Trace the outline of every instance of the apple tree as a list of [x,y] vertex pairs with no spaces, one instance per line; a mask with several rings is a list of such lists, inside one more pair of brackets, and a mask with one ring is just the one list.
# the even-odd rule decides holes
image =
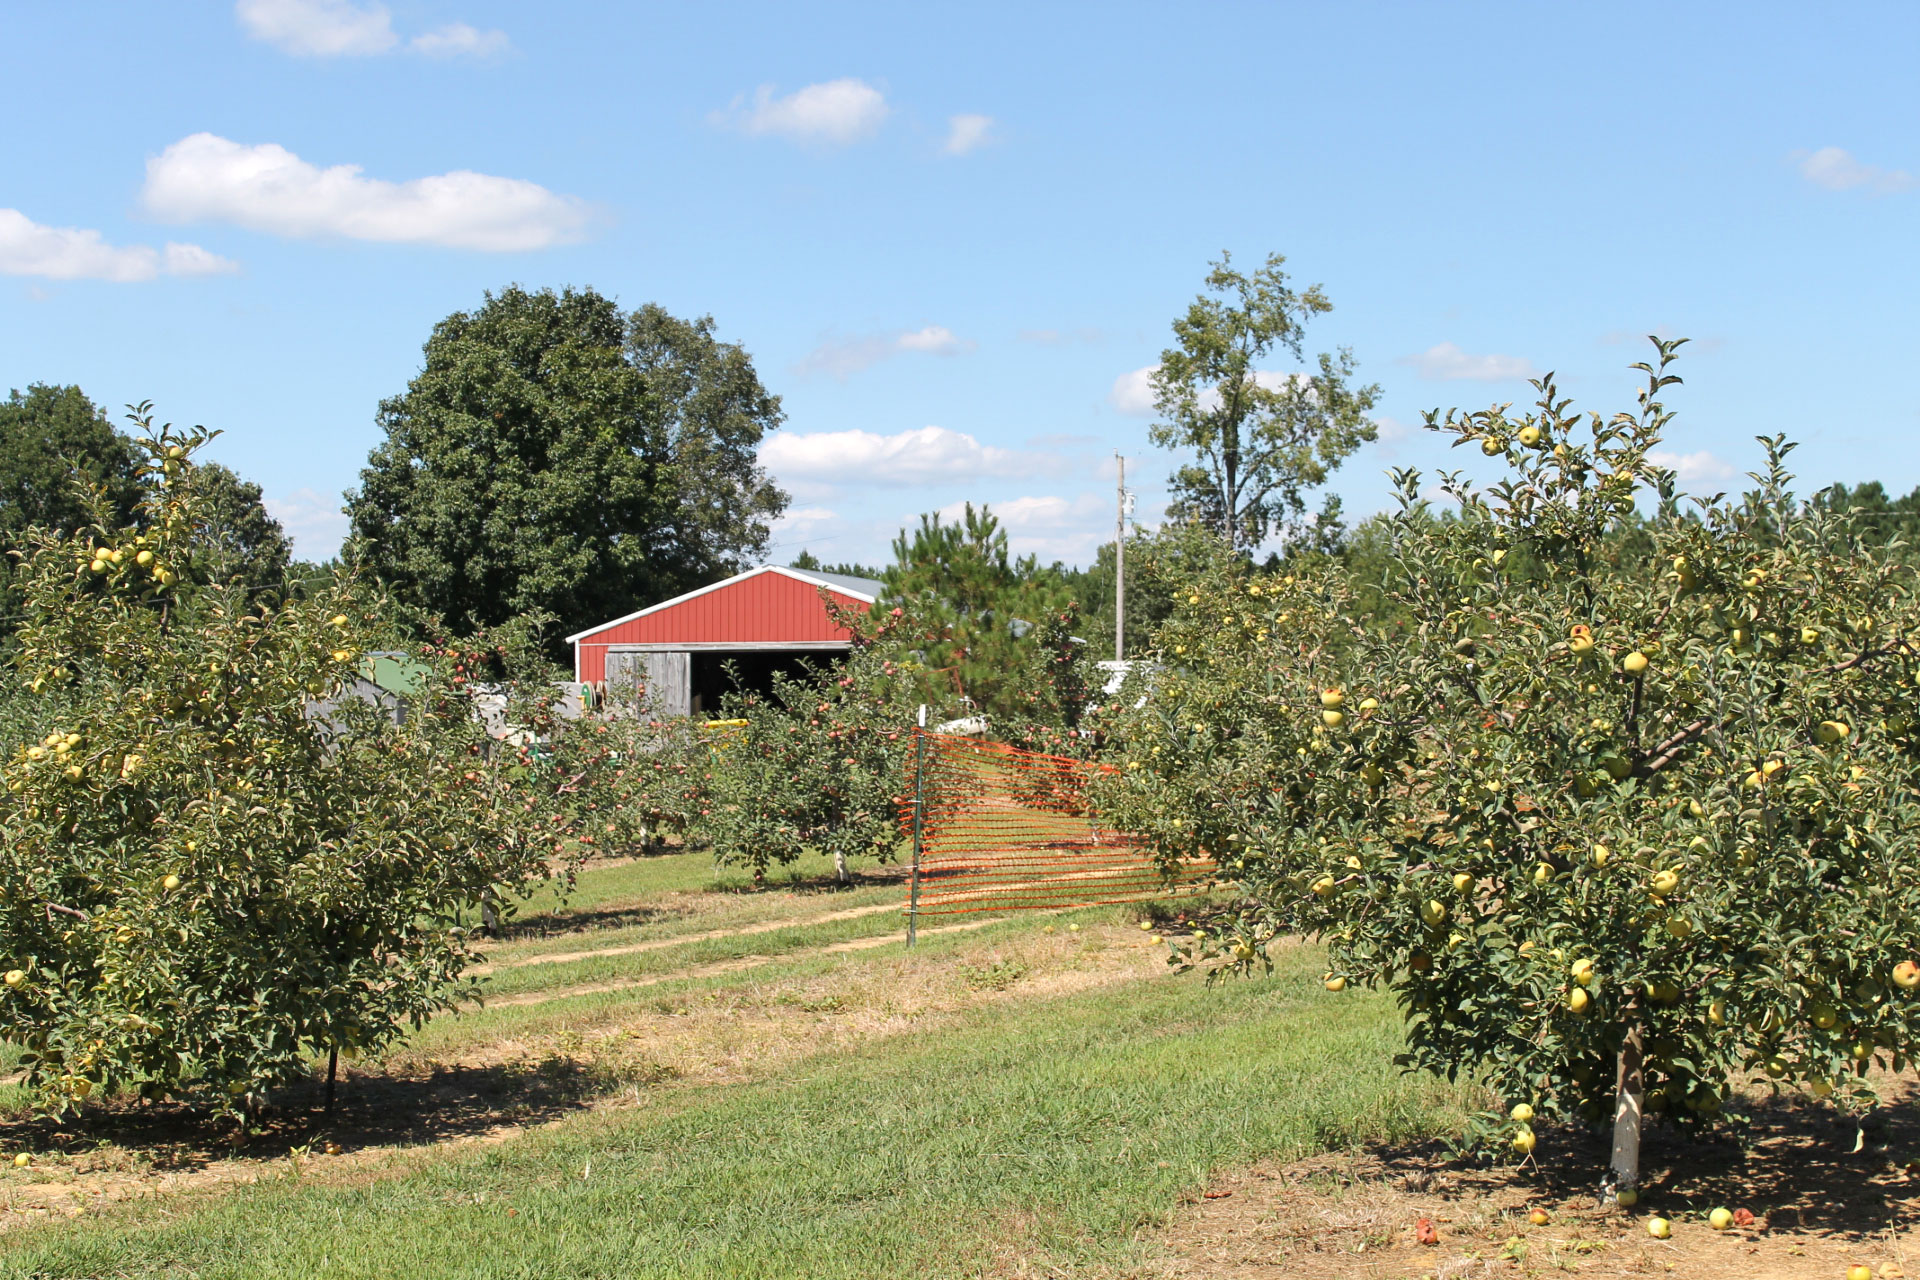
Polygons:
[[118,526],[97,493],[90,526],[28,533],[16,581],[24,601],[4,719],[13,739],[0,745],[0,1035],[22,1047],[29,1080],[54,1112],[109,1094],[210,1099],[232,1112],[253,1106],[268,1088],[303,1076],[317,1057],[373,1050],[472,992],[460,975],[475,955],[469,927],[486,904],[508,901],[547,875],[555,841],[543,831],[545,803],[512,782],[447,662],[430,663],[402,715],[351,696],[384,608],[365,583],[347,574],[283,602],[215,581],[183,595],[181,567],[204,515],[194,455],[207,433],[154,427],[137,444],[146,494],[130,526]]
[[1763,440],[1767,461],[1744,496],[1684,499],[1659,461],[1678,342],[1659,342],[1636,412],[1580,417],[1545,378],[1536,410],[1430,414],[1426,425],[1502,469],[1484,488],[1443,473],[1444,514],[1430,508],[1420,475],[1400,471],[1383,584],[1364,611],[1337,567],[1294,578],[1226,570],[1195,581],[1155,640],[1161,675],[1118,731],[1117,773],[1103,803],[1169,860],[1207,851],[1239,878],[1239,903],[1184,946],[1179,961],[1221,973],[1249,970],[1278,936],[1304,933],[1326,942],[1329,990],[1384,985],[1406,1014],[1406,1065],[1484,1081],[1506,1109],[1477,1122],[1481,1137],[1532,1153],[1535,1117],[1613,1130],[1606,1195],[1636,1193],[1643,1115],[1690,1127],[1717,1123],[1734,1090],[1771,1083],[1858,1110],[1873,1102],[1872,1064],[1904,1068],[1920,1033],[1920,713],[1916,713],[1913,573],[1844,510],[1791,495],[1784,440]]

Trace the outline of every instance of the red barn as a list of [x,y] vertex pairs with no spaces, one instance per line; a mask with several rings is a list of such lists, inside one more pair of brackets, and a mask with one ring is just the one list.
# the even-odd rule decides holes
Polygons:
[[570,636],[575,652],[575,680],[606,688],[613,700],[639,682],[647,689],[651,709],[658,714],[689,714],[715,710],[722,694],[733,687],[767,688],[774,671],[796,672],[809,661],[828,660],[852,647],[848,633],[834,624],[819,595],[822,587],[842,607],[864,612],[874,604],[883,586],[875,580],[775,566],[763,566]]

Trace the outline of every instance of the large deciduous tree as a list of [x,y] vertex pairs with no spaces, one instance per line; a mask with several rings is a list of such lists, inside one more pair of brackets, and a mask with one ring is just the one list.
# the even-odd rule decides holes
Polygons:
[[32,384],[24,394],[15,389],[0,407],[0,536],[11,542],[29,526],[69,532],[91,522],[86,496],[90,489],[103,493],[114,516],[123,521],[130,518],[139,497],[136,452],[131,441],[113,427],[102,410],[95,406],[79,387]]
[[1171,477],[1170,519],[1198,522],[1244,552],[1306,523],[1305,497],[1359,447],[1375,438],[1376,428],[1366,415],[1377,399],[1379,387],[1350,385],[1356,365],[1349,349],[1320,354],[1309,368],[1291,371],[1262,368],[1269,357],[1281,353],[1302,364],[1305,326],[1333,306],[1317,284],[1300,293],[1291,288],[1277,253],[1249,275],[1236,270],[1225,252],[1207,276],[1206,289],[1173,325],[1177,345],[1165,349],[1153,378],[1158,419],[1149,431],[1154,444],[1197,456]]
[[198,467],[199,523],[193,532],[190,576],[236,586],[251,593],[283,590],[292,558],[292,546],[279,522],[266,510],[260,485],[242,478],[224,465],[208,462]]
[[683,321],[652,305],[628,315],[594,290],[530,291],[515,286],[439,323],[425,346],[425,365],[403,394],[382,402],[378,421],[386,432],[349,499],[349,513],[370,565],[408,603],[437,613],[462,633],[524,614],[547,613],[570,625],[615,616],[737,571],[759,557],[786,499],[754,461],[757,444],[783,420],[779,400],[762,386],[744,349],[715,338],[711,318]]

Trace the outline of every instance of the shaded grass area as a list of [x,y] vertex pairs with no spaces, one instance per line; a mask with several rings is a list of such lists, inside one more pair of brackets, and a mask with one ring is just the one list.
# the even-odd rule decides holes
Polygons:
[[638,1109],[597,1110],[484,1152],[443,1153],[391,1178],[362,1185],[260,1184],[159,1222],[122,1213],[18,1233],[0,1244],[0,1262],[10,1274],[241,1277],[289,1274],[370,1277],[847,1277],[976,1275],[1019,1257],[1033,1275],[1076,1266],[1127,1267],[1153,1248],[1137,1238],[1220,1168],[1370,1140],[1407,1140],[1456,1124],[1455,1095],[1391,1068],[1399,1033],[1386,1001],[1366,994],[1327,995],[1314,977],[1318,956],[1296,952],[1275,977],[1209,991],[1195,981],[1152,982],[1115,992],[988,1006],[943,1033],[894,1039],[801,1060],[784,1080],[724,1090],[646,1092]]
[[[645,856],[611,866],[586,864],[571,888],[559,879],[541,886],[518,908],[507,934],[526,929],[547,930],[568,919],[630,900],[635,903],[667,893],[745,894],[763,892],[818,895],[828,901],[844,889],[834,881],[832,858],[816,853],[805,853],[791,865],[770,868],[763,882],[756,885],[749,870],[717,865],[706,851],[679,851]],[[854,871],[854,888],[898,880],[898,868],[867,866]]]

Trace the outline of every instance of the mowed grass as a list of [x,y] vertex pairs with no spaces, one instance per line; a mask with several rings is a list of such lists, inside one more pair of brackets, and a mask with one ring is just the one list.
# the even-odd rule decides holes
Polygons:
[[1140,1236],[1224,1168],[1373,1139],[1404,1139],[1457,1125],[1460,1094],[1393,1069],[1398,1024],[1385,1000],[1365,993],[1327,994],[1317,980],[1318,954],[1306,947],[1284,952],[1276,976],[1209,989],[1195,979],[1163,978],[1074,995],[1013,1000],[977,1008],[924,1034],[903,1034],[801,1059],[776,1078],[734,1087],[645,1091],[636,1106],[602,1108],[496,1145],[412,1156],[381,1178],[274,1181],[172,1206],[166,1218],[136,1206],[0,1237],[0,1270],[13,1275],[219,1277],[863,1277],[1118,1273],[1152,1262],[1153,1245]]

